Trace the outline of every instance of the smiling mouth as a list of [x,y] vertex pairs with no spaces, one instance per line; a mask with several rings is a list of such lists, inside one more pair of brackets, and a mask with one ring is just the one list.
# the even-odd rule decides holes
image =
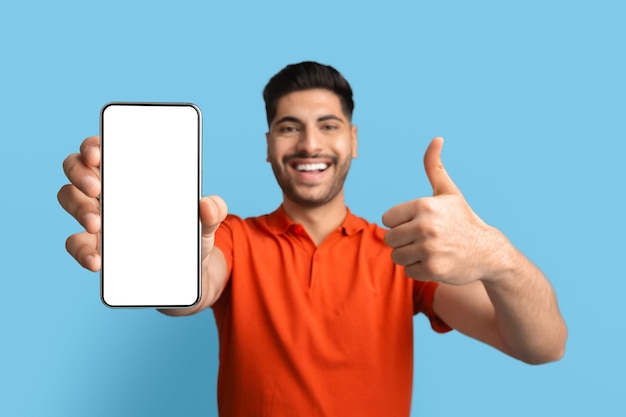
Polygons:
[[299,172],[322,172],[326,170],[331,165],[323,162],[319,162],[317,163],[296,163],[292,164],[292,167]]

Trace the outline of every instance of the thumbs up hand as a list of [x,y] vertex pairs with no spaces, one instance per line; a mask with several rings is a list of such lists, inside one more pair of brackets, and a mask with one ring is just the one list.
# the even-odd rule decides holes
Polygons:
[[499,251],[505,239],[502,234],[482,221],[472,210],[455,184],[447,173],[441,161],[443,138],[437,137],[431,142],[424,155],[424,167],[433,190],[433,196],[421,198],[400,204],[387,211],[383,216],[382,223],[391,229],[385,234],[385,243],[392,248],[392,259],[396,264],[404,266],[407,276],[419,280],[440,282],[455,285],[462,285],[489,277],[492,272],[489,267],[496,265]]

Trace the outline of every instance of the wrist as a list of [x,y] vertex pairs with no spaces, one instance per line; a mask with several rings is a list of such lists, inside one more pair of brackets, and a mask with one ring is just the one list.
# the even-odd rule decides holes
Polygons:
[[511,281],[512,277],[516,276],[516,272],[520,267],[520,253],[511,243],[502,232],[495,228],[490,226],[490,231],[491,237],[489,240],[492,244],[487,253],[490,254],[486,263],[487,269],[484,274],[482,280],[486,285],[493,284],[497,285],[506,283]]

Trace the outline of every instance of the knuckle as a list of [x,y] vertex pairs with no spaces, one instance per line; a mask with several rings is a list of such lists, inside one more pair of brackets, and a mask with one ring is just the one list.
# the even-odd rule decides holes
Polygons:
[[79,234],[72,234],[66,239],[65,246],[67,252],[75,258],[76,258],[75,253],[76,242],[78,235]]
[[444,236],[444,229],[441,224],[436,217],[430,217],[423,219],[417,223],[415,229],[421,238],[431,246],[443,236]]
[[425,260],[422,262],[424,271],[430,276],[434,278],[440,277],[439,276],[439,271],[436,263],[431,260]]
[[418,212],[423,213],[431,213],[435,211],[434,206],[434,199],[430,197],[426,197],[415,200],[414,201],[415,208]]
[[437,261],[433,259],[429,259],[423,262],[424,270],[428,275],[432,279],[439,281],[443,281],[448,274],[449,270],[445,263],[440,261]]
[[86,151],[91,145],[91,137],[88,137],[82,142],[79,149],[80,149],[80,153],[81,155],[85,155]]
[[429,210],[430,206],[429,199],[428,197],[424,197],[422,198],[418,198],[417,200],[413,200],[413,204],[418,212],[421,212]]
[[415,256],[416,250],[414,247],[404,247],[402,248],[393,250],[391,256],[392,256],[392,260],[395,264],[399,265],[404,266],[412,264],[416,262]]
[[418,267],[418,266],[414,264],[414,265],[405,266],[405,274],[410,278],[416,279],[420,279],[424,274],[424,271],[419,268]]
[[424,228],[424,235],[428,240],[429,244],[429,248],[434,245],[434,242],[438,240],[442,235],[442,231],[440,227],[435,223],[434,222],[427,225],[429,226]]
[[391,227],[392,223],[393,215],[393,209],[390,209],[390,210],[384,213],[381,218],[383,225],[390,227]]
[[76,158],[74,157],[68,157],[65,162],[64,165],[64,171],[69,180],[73,183],[75,183],[79,164]]
[[85,149],[87,149],[91,147],[99,147],[100,143],[100,137],[98,136],[90,136],[83,140],[83,141],[80,146],[80,149],[81,153],[85,151]]
[[62,186],[57,193],[57,199],[60,204],[63,205],[64,202],[68,193],[68,188],[70,185],[68,184],[66,184]]
[[385,245],[389,247],[393,247],[394,241],[394,235],[393,230],[390,230],[386,231],[383,237],[383,241]]
[[392,261],[396,264],[401,265],[403,265],[402,259],[403,261],[403,257],[401,254],[398,250],[393,250],[391,254]]
[[65,174],[69,177],[69,173],[74,164],[76,154],[71,154],[65,158],[62,165]]
[[422,265],[422,273],[431,280],[435,281],[439,281],[440,276],[437,272],[437,271],[432,262],[424,262],[423,260]]

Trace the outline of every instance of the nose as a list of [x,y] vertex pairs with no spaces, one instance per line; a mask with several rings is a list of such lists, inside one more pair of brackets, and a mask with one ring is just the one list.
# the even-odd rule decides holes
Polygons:
[[320,153],[321,149],[321,139],[318,132],[313,128],[307,126],[301,130],[298,141],[297,145],[297,149],[299,152],[303,152],[310,155]]

